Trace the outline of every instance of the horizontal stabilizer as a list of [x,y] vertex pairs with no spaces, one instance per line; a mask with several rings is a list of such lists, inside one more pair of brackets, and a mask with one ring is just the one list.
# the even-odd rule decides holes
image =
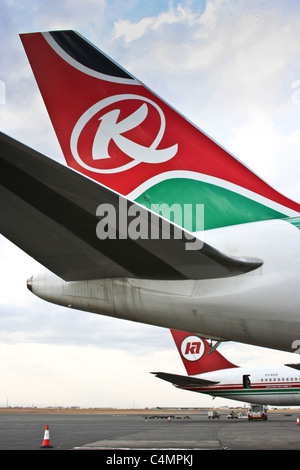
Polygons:
[[[257,268],[263,263],[259,260],[244,258],[233,258],[223,254],[205,243],[201,243],[201,249],[186,249],[187,245],[200,242],[189,233],[156,214],[77,172],[58,163],[6,135],[0,133],[0,233],[22,249],[51,271],[66,281],[119,277],[171,280],[220,278],[245,273]],[[141,223],[147,223],[147,229],[155,228],[159,236],[154,239],[150,237],[133,239],[129,236],[124,236],[124,220],[122,229],[120,222],[124,214],[120,212],[120,206],[127,208],[127,214],[140,213]],[[99,239],[96,230],[99,219],[96,214],[100,203],[114,208],[118,225],[116,238]],[[135,218],[129,216],[125,218],[125,232]]]
[[214,385],[218,383],[220,383],[219,382],[207,380],[199,378],[179,375],[160,372],[151,372],[157,377],[163,380],[170,382],[174,385],[181,387],[185,387],[185,386],[189,387],[189,388],[194,386],[196,387],[208,385]]
[[290,364],[285,364],[285,366],[293,368],[297,370],[300,370],[300,364],[298,363],[296,364],[292,363]]

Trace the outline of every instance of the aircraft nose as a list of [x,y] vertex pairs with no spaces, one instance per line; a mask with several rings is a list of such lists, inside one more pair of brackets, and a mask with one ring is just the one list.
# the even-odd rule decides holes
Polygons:
[[28,277],[27,283],[27,287],[32,293],[32,281],[33,277],[32,275],[29,279]]

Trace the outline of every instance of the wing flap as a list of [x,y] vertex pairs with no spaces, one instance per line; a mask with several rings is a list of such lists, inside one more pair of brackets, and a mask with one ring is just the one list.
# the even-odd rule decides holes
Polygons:
[[[200,250],[186,250],[186,243],[194,243],[197,239],[168,221],[153,213],[113,191],[58,163],[6,135],[0,133],[0,178],[1,204],[0,231],[3,235],[46,267],[66,281],[114,277],[128,277],[150,279],[205,279],[230,276],[248,272],[260,266],[262,262],[256,259],[232,258],[204,243]],[[134,239],[121,236],[120,223],[117,229],[116,239],[109,238],[101,240],[97,237],[96,230],[99,219],[96,214],[98,206],[103,203],[111,205],[114,209],[119,224],[121,213],[120,207],[131,208],[131,212],[140,211],[142,221],[148,224],[149,234],[153,226],[159,229],[159,237],[155,239],[147,238]],[[125,230],[129,227],[133,218],[127,217]],[[170,235],[166,239],[164,230]]]

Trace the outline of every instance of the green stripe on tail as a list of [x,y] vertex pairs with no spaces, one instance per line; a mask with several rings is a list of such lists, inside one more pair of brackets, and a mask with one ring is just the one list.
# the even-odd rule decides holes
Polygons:
[[[265,220],[286,218],[286,215],[253,200],[232,191],[213,184],[196,180],[184,178],[174,178],[165,180],[154,185],[138,197],[135,201],[151,209],[152,204],[166,204],[170,206],[173,204],[180,204],[183,212],[183,204],[204,204],[204,230],[206,230],[240,224]],[[194,232],[196,228],[195,221],[181,224],[189,230],[191,226]]]
[[287,218],[286,220],[290,223],[295,226],[299,229],[300,229],[300,217],[296,217],[292,218]]

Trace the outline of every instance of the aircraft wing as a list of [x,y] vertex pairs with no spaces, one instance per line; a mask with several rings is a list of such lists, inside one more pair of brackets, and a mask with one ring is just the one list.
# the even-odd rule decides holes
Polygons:
[[[181,229],[182,238],[175,237],[175,225],[165,220],[165,228],[161,228],[162,218],[104,186],[45,156],[0,132],[0,233],[65,281],[94,279],[113,277],[126,277],[150,279],[204,279],[225,277],[241,274],[257,268],[262,264],[261,260],[238,258],[232,258],[204,243],[200,250],[186,250],[186,242],[192,243],[194,239],[188,233]],[[159,239],[133,239],[123,236],[119,221],[122,216],[120,212],[120,202],[133,210],[142,209],[141,216],[151,230],[149,218],[151,214],[151,224],[161,227]],[[117,238],[100,240],[97,236],[96,228],[100,218],[96,216],[97,208],[102,203],[110,204],[114,207],[118,223]],[[163,233],[166,228],[170,231],[169,239],[163,239]],[[132,220],[129,216],[125,221],[127,229]]]
[[220,382],[215,381],[212,381],[194,377],[180,375],[161,372],[152,372],[152,374],[154,374],[159,378],[166,381],[170,382],[174,385],[182,387],[186,386],[190,388],[194,386],[196,387],[208,385],[214,385]]

